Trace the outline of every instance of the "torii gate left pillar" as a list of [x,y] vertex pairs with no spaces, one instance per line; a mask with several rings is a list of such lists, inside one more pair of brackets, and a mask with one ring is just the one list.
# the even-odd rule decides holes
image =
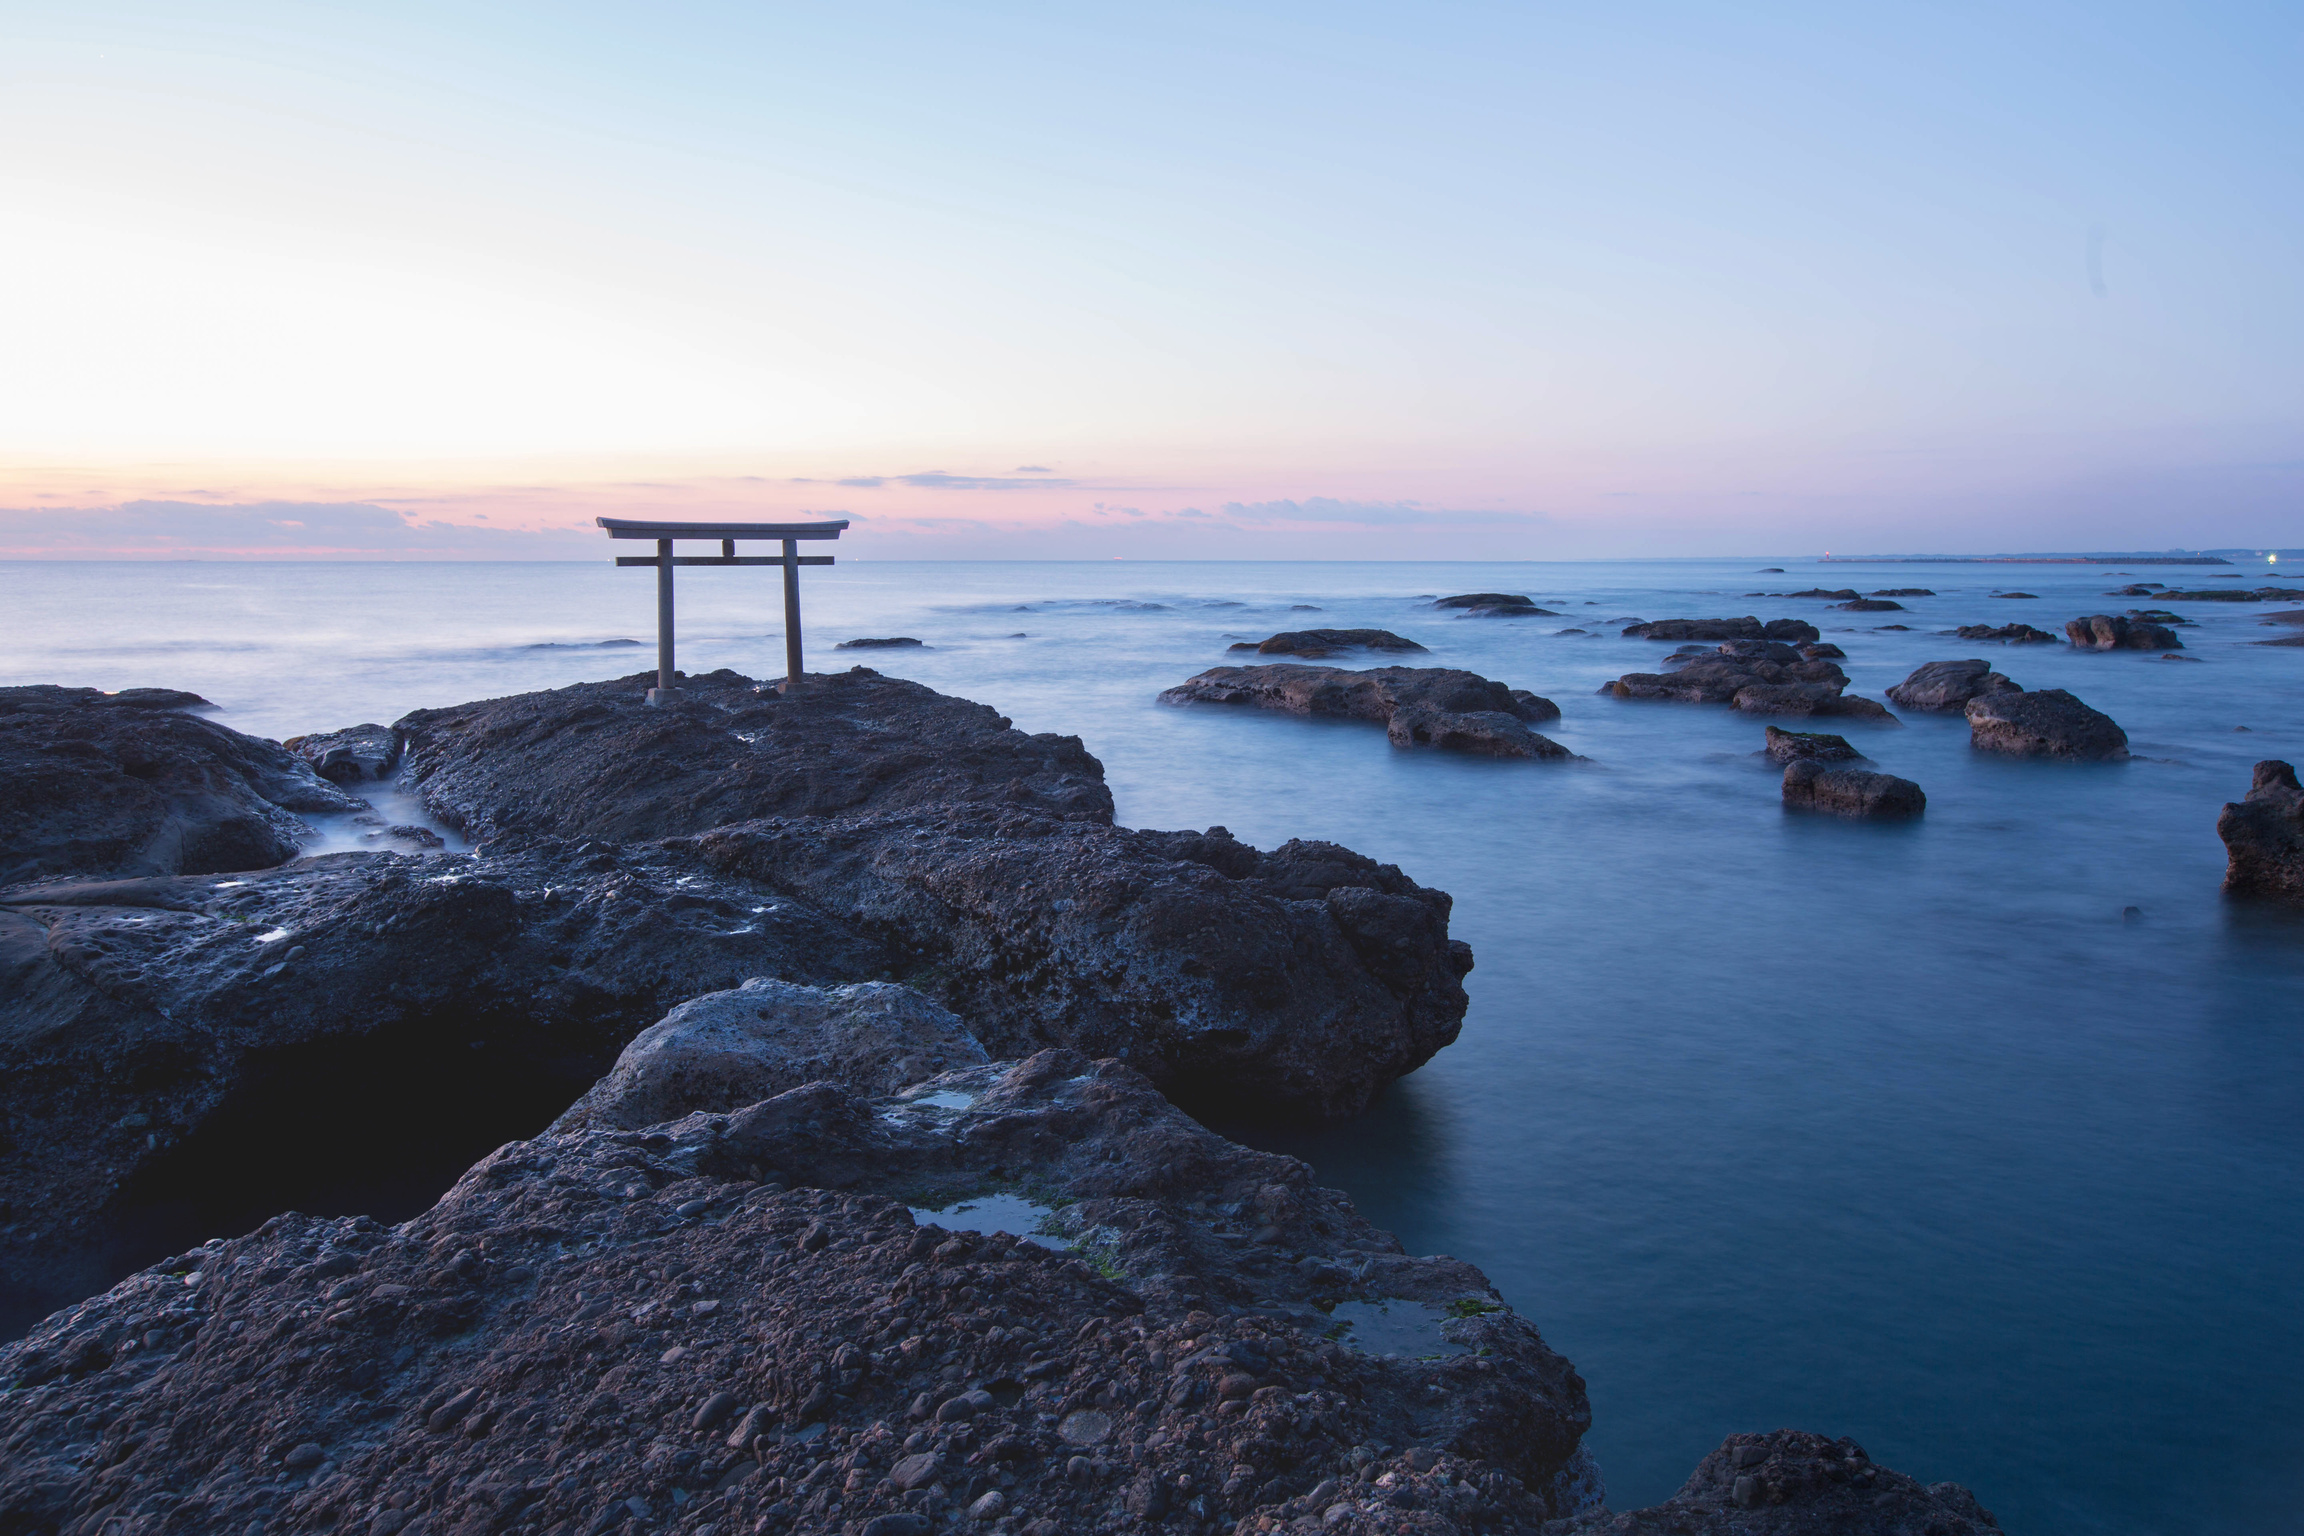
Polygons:
[[[785,692],[797,691],[802,675],[802,638],[799,601],[798,566],[834,564],[833,556],[803,556],[798,553],[799,540],[836,539],[850,525],[846,520],[811,523],[675,523],[598,517],[595,521],[614,539],[654,540],[657,554],[647,557],[616,557],[617,566],[652,566],[658,571],[658,681],[647,697],[650,704],[668,703],[675,695],[674,570],[676,566],[772,566],[782,566],[787,670]],[[719,542],[722,552],[715,556],[675,556],[674,542],[681,539]],[[776,556],[737,556],[735,546],[740,540],[777,540],[783,552]]]

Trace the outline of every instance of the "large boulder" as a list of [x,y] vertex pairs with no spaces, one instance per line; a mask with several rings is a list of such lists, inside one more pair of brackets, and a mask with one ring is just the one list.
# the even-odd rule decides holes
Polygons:
[[1545,1524],[1542,1536],[1923,1536],[1997,1536],[2002,1527],[1966,1487],[1948,1481],[1928,1485],[1875,1463],[1857,1442],[1788,1429],[1766,1434],[1734,1434],[1705,1458],[1674,1497],[1660,1505],[1615,1514],[1603,1509]]
[[1974,748],[2010,754],[2074,759],[2125,759],[2129,754],[2126,734],[2111,718],[2088,706],[2064,689],[1981,694],[1965,706]]
[[827,816],[962,804],[1021,807],[1065,819],[1109,824],[1113,805],[1100,765],[1075,736],[1025,734],[988,707],[860,667],[844,673],[807,676],[797,692],[760,684],[731,671],[684,677],[671,706],[650,707],[644,700],[654,674],[411,713],[396,724],[406,744],[405,777],[440,819],[482,843],[550,838],[654,839],[762,816]]
[[1233,651],[1251,651],[1268,655],[1292,655],[1310,658],[1324,657],[1345,650],[1360,649],[1399,652],[1424,652],[1428,648],[1389,631],[1378,629],[1315,629],[1275,634],[1260,642],[1239,642],[1227,648]]
[[2114,615],[2093,615],[2066,621],[2067,636],[2076,648],[2091,650],[2129,649],[2164,651],[2182,649],[2182,640],[2165,624]]
[[2226,803],[2219,815],[2216,830],[2228,849],[2228,867],[2223,889],[2236,894],[2304,900],[2304,795],[2295,768],[2285,761],[2269,760],[2255,764],[2250,790],[2241,802]]
[[398,765],[401,743],[398,730],[370,722],[334,731],[293,737],[282,743],[282,747],[306,761],[323,778],[342,786],[389,778]]
[[1799,761],[1835,762],[1859,760],[1862,756],[1844,737],[1835,734],[1790,732],[1771,725],[1765,728],[1764,754],[1776,763],[1787,764]]
[[1887,689],[1888,698],[1900,706],[1922,711],[1943,712],[1963,710],[1970,699],[1990,693],[2022,692],[2021,688],[1980,658],[1926,663],[1912,672],[1904,681]]
[[[424,1536],[467,1531],[922,1532],[968,1528],[1036,1533],[1315,1529],[1337,1536],[1527,1530],[1585,1507],[1585,1383],[1469,1264],[1409,1256],[1294,1159],[1235,1146],[1186,1119],[1124,1065],[1054,1052],[935,1080],[911,1099],[881,1099],[829,1081],[639,1131],[581,1130],[506,1145],[476,1165],[436,1206],[404,1224],[282,1215],[251,1235],[195,1247],[49,1319],[0,1356],[0,1529],[348,1531]],[[1380,1316],[1404,1342],[1356,1344],[1356,1319]]]
[[1542,697],[1462,669],[1390,667],[1361,670],[1285,665],[1212,668],[1159,695],[1160,703],[1248,705],[1292,714],[1361,720],[1386,725],[1390,741],[1403,748],[1424,745],[1501,757],[1568,759],[1576,755],[1528,726],[1559,718],[1559,706]]
[[1772,640],[1793,643],[1818,641],[1821,637],[1814,625],[1795,619],[1780,619],[1763,622],[1751,615],[1739,618],[1713,619],[1673,619],[1639,622],[1628,625],[1621,633],[1626,637],[1674,641]]
[[944,1072],[985,1063],[985,1051],[955,1015],[912,988],[878,981],[824,989],[756,978],[733,990],[709,994],[685,1003],[626,1045],[612,1069],[553,1125],[556,1132],[598,1127],[629,1129],[680,1118],[691,1112],[757,1102],[816,1080],[840,1081],[872,1094],[889,1094]]
[[1788,807],[1845,816],[1890,819],[1917,817],[1925,812],[1926,797],[1916,782],[1896,776],[1849,767],[1831,766],[1814,759],[1799,759],[1788,764],[1782,784],[1782,802]]
[[1809,657],[1783,641],[1746,639],[1726,641],[1710,652],[1694,649],[1671,658],[1669,673],[1629,673],[1599,690],[1621,698],[1728,704],[1742,712],[1766,715],[1868,718],[1893,723],[1895,718],[1877,701],[1845,694],[1847,676],[1831,659]]
[[0,688],[0,884],[64,876],[130,876],[237,871],[274,866],[294,857],[313,830],[298,814],[341,814],[365,808],[278,744],[234,731],[184,710],[205,703],[194,693],[139,688],[111,695],[91,688],[32,685]]

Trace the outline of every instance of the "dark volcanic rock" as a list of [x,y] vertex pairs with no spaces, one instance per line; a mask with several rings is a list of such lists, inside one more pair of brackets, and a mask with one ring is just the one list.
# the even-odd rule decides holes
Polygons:
[[1528,727],[1560,717],[1553,701],[1461,669],[1391,667],[1359,670],[1281,665],[1212,668],[1159,695],[1159,702],[1246,705],[1309,716],[1357,719],[1386,725],[1389,737],[1398,746],[1428,745],[1492,756],[1567,759],[1576,755]]
[[[648,1130],[548,1135],[492,1153],[431,1210],[402,1226],[282,1215],[251,1236],[195,1248],[53,1318],[0,1355],[0,1529],[92,1531],[117,1514],[152,1532],[346,1531],[437,1536],[465,1531],[921,1532],[954,1528],[961,1511],[1036,1533],[1267,1529],[1308,1518],[1335,1536],[1534,1529],[1569,1505],[1588,1408],[1582,1379],[1468,1264],[1410,1257],[1293,1159],[1238,1148],[1191,1123],[1124,1067],[1059,1052],[938,1081],[959,1111],[864,1097],[831,1082]],[[1045,1240],[946,1228],[914,1215],[995,1191],[1048,1201]],[[1375,1357],[1334,1339],[1330,1305],[1363,1297],[1425,1320],[1416,1353]]]
[[2237,602],[2288,600],[2304,598],[2304,589],[2288,589],[2268,586],[2255,589],[2223,589],[2181,590],[2165,589],[2153,594],[2165,601],[2197,602],[2206,601]]
[[1937,594],[1931,589],[1917,588],[1899,588],[1895,589],[1880,589],[1869,595],[1879,598],[1894,598],[1912,596],[1933,596]]
[[2109,591],[2105,595],[2137,597],[2156,595],[2163,590],[2163,584],[2155,583],[2138,583]]
[[2182,648],[2182,641],[2173,630],[2162,624],[2109,615],[2093,615],[2067,621],[2065,628],[2071,643],[2078,648],[2091,650],[2130,649],[2164,651]]
[[1276,634],[1261,642],[1240,642],[1227,648],[1236,651],[1246,650],[1269,655],[1292,655],[1314,658],[1326,656],[1342,650],[1357,649],[1403,652],[1425,652],[1427,648],[1416,642],[1381,629],[1317,629]]
[[1746,639],[1762,639],[1796,643],[1817,641],[1821,636],[1813,625],[1798,619],[1771,620],[1764,624],[1757,617],[1747,616],[1739,618],[1715,619],[1672,619],[1633,623],[1622,631],[1622,636],[1677,641],[1720,641]]
[[1944,1482],[1923,1486],[1913,1478],[1874,1464],[1856,1441],[1782,1429],[1770,1434],[1733,1434],[1699,1465],[1683,1487],[1665,1504],[1622,1513],[1602,1511],[1545,1524],[1542,1536],[1995,1536],[2001,1528],[1965,1486]]
[[2014,623],[2000,626],[1982,625],[1959,626],[1953,633],[1958,638],[1974,641],[1995,641],[2009,643],[2058,643],[2058,637],[2051,633],[2026,624]]
[[1853,589],[1832,589],[1812,588],[1800,591],[1782,594],[1789,597],[1802,598],[1852,600],[1858,599],[1862,594]]
[[1851,601],[1841,602],[1834,605],[1838,609],[1849,611],[1865,612],[1884,611],[1904,611],[1902,604],[1889,599],[1875,598],[1859,598]]
[[884,638],[858,638],[837,643],[833,649],[866,649],[923,647],[923,642],[913,637],[888,637]]
[[2231,893],[2304,900],[2304,789],[2300,789],[2295,767],[2283,761],[2269,760],[2256,763],[2251,787],[2243,801],[2224,805],[2216,827],[2228,850],[2228,868],[2223,888]]
[[407,776],[440,819],[478,841],[595,837],[624,841],[673,836],[766,815],[847,815],[962,803],[1022,807],[1063,818],[1109,823],[1113,805],[1099,764],[1075,736],[1025,735],[990,708],[859,667],[844,673],[808,676],[796,697],[760,686],[732,671],[684,677],[676,704],[650,708],[643,699],[653,674],[412,713],[398,723],[407,743]]
[[1992,598],[2008,599],[2037,600],[2038,595],[2027,592],[2017,591],[2008,591],[1989,594]]
[[1798,654],[1805,660],[1831,660],[1836,661],[1846,659],[1846,653],[1841,647],[1834,643],[1818,641],[1797,646]]
[[175,690],[137,689],[110,696],[95,689],[36,685],[0,688],[0,884],[58,876],[202,873],[263,868],[291,859],[311,829],[295,814],[357,812],[364,804],[321,779],[300,759],[273,742],[245,735],[181,710],[205,701]]
[[1804,658],[1798,650],[1780,641],[1732,640],[1709,652],[1700,651],[1674,658],[1675,670],[1664,674],[1631,673],[1601,689],[1620,698],[1727,704],[1747,713],[1786,715],[1831,715],[1893,721],[1893,716],[1875,700],[1845,696],[1846,674],[1830,660]]
[[1432,607],[1464,610],[1467,617],[1559,616],[1556,611],[1540,607],[1524,595],[1489,593],[1455,595],[1435,600]]
[[1973,699],[1965,706],[1975,748],[2012,754],[2078,759],[2125,759],[2129,754],[2125,732],[2109,717],[2091,708],[2064,689],[1983,694]]
[[1775,762],[1787,764],[1798,761],[1834,762],[1859,760],[1862,756],[1845,738],[1834,734],[1789,732],[1771,725],[1765,728],[1765,755]]
[[1915,670],[1901,683],[1886,690],[1890,700],[1901,706],[1922,711],[1962,711],[1970,699],[1986,693],[2021,692],[2020,686],[1990,668],[1981,658],[1927,663]]
[[389,778],[398,762],[401,744],[398,732],[390,727],[367,723],[336,731],[292,737],[281,745],[307,762],[323,778],[342,786]]
[[1827,766],[1814,759],[1795,761],[1788,765],[1781,788],[1785,806],[1848,816],[1891,818],[1907,818],[1923,814],[1926,804],[1923,791],[1911,780],[1861,769]]

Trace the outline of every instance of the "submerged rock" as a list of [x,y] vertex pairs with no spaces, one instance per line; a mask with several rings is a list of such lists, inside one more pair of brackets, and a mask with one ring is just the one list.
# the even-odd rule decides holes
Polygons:
[[1987,693],[1971,699],[1965,707],[1974,748],[2011,754],[2077,759],[2124,760],[2129,754],[2126,734],[2111,718],[2087,706],[2065,689]]
[[840,642],[834,646],[835,650],[895,648],[923,648],[923,642],[914,637],[887,637],[883,638],[858,638]]
[[401,744],[398,732],[388,726],[366,723],[336,731],[292,737],[281,746],[308,762],[319,776],[341,786],[389,778],[399,762]]
[[1911,780],[1862,769],[1828,766],[1813,758],[1790,762],[1782,783],[1782,801],[1788,807],[1852,816],[1887,818],[1907,818],[1923,814],[1926,802],[1921,787]]
[[1829,659],[1808,659],[1791,645],[1778,641],[1728,640],[1712,651],[1696,651],[1673,658],[1674,670],[1663,674],[1629,673],[1600,690],[1620,698],[1727,704],[1745,713],[1799,716],[1827,715],[1893,721],[1894,717],[1875,700],[1846,696],[1847,675]]
[[1996,641],[2006,643],[2058,643],[2058,636],[2021,622],[1997,626],[1987,625],[1968,625],[1959,627],[1952,633],[1958,638],[1974,641]]
[[1989,594],[1992,598],[2006,599],[2037,600],[2039,595],[2021,591],[2008,591]]
[[1389,667],[1360,670],[1273,665],[1213,668],[1159,694],[1159,702],[1246,705],[1300,715],[1364,720],[1385,725],[1393,744],[1404,747],[1426,745],[1492,756],[1563,760],[1576,755],[1528,726],[1559,718],[1559,707],[1548,699],[1462,669]]
[[2256,763],[2250,789],[2242,802],[2226,803],[2218,818],[2216,830],[2228,849],[2228,867],[2223,889],[2236,894],[2304,900],[2304,793],[2293,765],[2277,759]]
[[1886,690],[1889,699],[1901,706],[1917,710],[1946,712],[1964,709],[1970,699],[1989,693],[2022,692],[2021,688],[1980,658],[1927,663],[1914,670],[1904,681]]
[[[1590,1418],[1583,1380],[1468,1264],[1409,1256],[1292,1158],[1239,1148],[1192,1123],[1122,1065],[1054,1052],[935,1081],[956,1109],[871,1097],[830,1081],[644,1130],[553,1133],[490,1154],[429,1211],[403,1225],[283,1215],[252,1235],[193,1249],[51,1319],[0,1355],[0,1525],[13,1530],[95,1529],[119,1509],[184,1530],[601,1531],[659,1522],[690,1532],[918,1532],[950,1528],[964,1510],[1039,1533],[1276,1527],[1307,1517],[1344,1536],[1394,1529],[1405,1511],[1430,1536],[1530,1529],[1575,1509],[1570,1474]],[[1415,1324],[1416,1343],[1398,1355],[1355,1349],[1346,1315],[1380,1304]],[[1031,1238],[934,1213],[997,1192],[1040,1231]]]
[[1113,805],[1098,762],[1075,736],[1023,734],[991,708],[860,667],[840,674],[809,674],[797,694],[782,693],[730,671],[684,676],[673,707],[649,707],[643,699],[654,673],[414,713],[397,722],[406,742],[408,780],[440,820],[482,843],[550,838],[650,839],[684,834],[759,816],[857,814],[966,803],[1026,807],[1061,818],[1110,823]]
[[95,689],[34,685],[0,688],[0,884],[63,876],[130,876],[220,872],[270,867],[294,857],[312,830],[296,813],[347,813],[365,805],[319,777],[308,764],[273,741],[252,737],[182,711],[206,701],[178,690],[134,689],[111,695]]
[[1425,652],[1427,648],[1416,642],[1382,629],[1316,629],[1276,634],[1260,642],[1240,642],[1227,648],[1234,651],[1250,651],[1270,655],[1293,655],[1315,659],[1343,650],[1358,649],[1404,652]]
[[2129,649],[2160,651],[2182,648],[2182,642],[2173,629],[2163,624],[2113,615],[2092,615],[2067,621],[2066,632],[2074,647],[2089,650]]
[[1723,619],[1672,619],[1632,623],[1621,632],[1625,637],[1680,641],[1772,640],[1792,643],[1817,642],[1821,635],[1814,625],[1798,619],[1776,619],[1763,623],[1755,616]]
[[1996,1536],[2002,1527],[1966,1487],[1945,1481],[1929,1485],[1874,1463],[1856,1441],[1781,1429],[1770,1434],[1732,1434],[1700,1464],[1677,1493],[1663,1504],[1621,1513],[1601,1511],[1546,1524],[1542,1536],[1910,1536]]
[[1771,725],[1766,727],[1764,753],[1773,761],[1786,764],[1798,761],[1834,762],[1859,760],[1863,756],[1845,738],[1834,734],[1789,732]]

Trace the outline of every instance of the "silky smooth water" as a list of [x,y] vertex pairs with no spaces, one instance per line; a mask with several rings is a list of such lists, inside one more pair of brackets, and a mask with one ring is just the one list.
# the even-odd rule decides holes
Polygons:
[[[1658,1500],[1727,1432],[1797,1426],[1853,1436],[1890,1466],[1970,1484],[2013,1533],[2271,1533],[2296,1529],[2304,1478],[2304,914],[2224,899],[2215,816],[2263,757],[2304,758],[2304,649],[2258,649],[2264,605],[2187,605],[2186,659],[1960,643],[1937,630],[2155,605],[2103,595],[2132,579],[2221,586],[2213,567],[1865,565],[1779,560],[1589,564],[886,564],[849,561],[805,576],[813,666],[862,663],[995,705],[1026,729],[1079,733],[1106,765],[1124,823],[1339,840],[1455,895],[1453,930],[1478,952],[1463,1037],[1357,1123],[1327,1130],[1226,1129],[1302,1155],[1413,1248],[1476,1261],[1589,1379],[1597,1454],[1617,1508]],[[278,736],[644,668],[653,650],[530,649],[653,636],[653,576],[599,565],[183,565],[0,565],[6,680],[196,689],[238,728]],[[1594,690],[1674,648],[1617,636],[1625,617],[1807,616],[1847,650],[1854,690],[1875,696],[1922,661],[1982,654],[2027,687],[2066,686],[2128,728],[2136,758],[2114,766],[2011,760],[1972,752],[1958,716],[1835,726],[1930,796],[1923,821],[1875,826],[1784,813],[1757,721],[1717,707],[1617,701]],[[1225,660],[1228,640],[1313,624],[1391,627],[1460,665],[1555,698],[1576,764],[1498,762],[1392,749],[1375,727],[1153,702],[1158,690]],[[781,671],[772,572],[682,571],[683,665]],[[1742,596],[1809,587],[1934,587],[1905,614],[1842,614],[1817,601]],[[1418,594],[1522,591],[1569,617],[1486,621],[1437,613]],[[917,635],[929,649],[836,654],[829,642],[858,635]]]

